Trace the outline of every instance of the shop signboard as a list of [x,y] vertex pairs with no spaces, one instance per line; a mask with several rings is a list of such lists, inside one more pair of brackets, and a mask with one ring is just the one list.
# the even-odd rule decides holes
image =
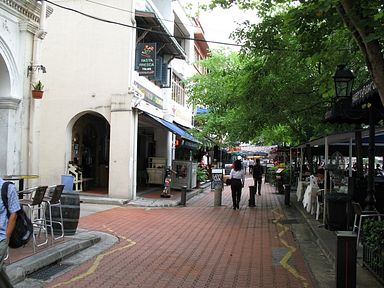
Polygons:
[[150,76],[155,74],[156,66],[156,43],[138,43],[137,46],[137,52],[138,62],[137,64],[138,68],[138,72],[140,76]]
[[163,107],[163,99],[158,96],[150,91],[142,85],[135,81],[134,84],[137,88],[144,96],[144,100],[149,103],[158,108],[162,109]]
[[182,147],[192,149],[197,149],[199,146],[199,144],[195,142],[190,141],[185,139],[182,139],[181,144]]

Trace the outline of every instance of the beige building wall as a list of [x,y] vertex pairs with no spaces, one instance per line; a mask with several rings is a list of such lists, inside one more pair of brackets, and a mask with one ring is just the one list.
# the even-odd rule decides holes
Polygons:
[[[132,85],[132,77],[135,41],[135,30],[124,26],[111,24],[100,21],[54,6],[54,12],[46,22],[48,33],[42,48],[42,62],[47,66],[47,72],[44,76],[45,92],[40,109],[40,124],[39,171],[43,183],[56,183],[60,181],[60,176],[66,173],[66,168],[71,155],[72,128],[77,119],[86,113],[92,113],[106,119],[110,126],[109,196],[113,197],[132,198],[135,190],[134,155],[135,145],[132,140],[135,136],[135,116],[131,109]],[[115,0],[107,2],[109,6],[122,8],[114,9],[86,1],[66,1],[60,4],[90,15],[134,26],[134,14],[126,11],[134,11],[134,1]]]
[[[33,101],[31,98],[31,86],[32,74],[28,72],[28,68],[33,62],[34,50],[35,44],[42,40],[36,36],[39,26],[40,4],[35,1],[4,1],[0,3],[0,145],[2,148],[0,152],[0,175],[31,174],[37,173],[32,170],[30,164],[33,160],[31,150],[30,117],[33,106]],[[34,181],[27,181],[25,185],[32,185]]]

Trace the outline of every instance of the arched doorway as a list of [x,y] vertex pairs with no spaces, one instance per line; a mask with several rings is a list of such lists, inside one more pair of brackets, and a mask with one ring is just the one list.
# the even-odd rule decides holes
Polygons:
[[0,147],[3,147],[0,150],[0,175],[15,174],[21,169],[20,164],[20,157],[22,153],[20,152],[21,142],[19,141],[22,129],[17,125],[22,122],[19,118],[19,114],[18,110],[21,99],[17,98],[18,94],[16,92],[12,93],[12,90],[16,90],[15,88],[16,84],[12,87],[12,83],[18,83],[17,81],[12,81],[14,78],[15,64],[9,56],[10,54],[9,50],[2,50],[5,46],[1,42],[1,36],[0,39],[0,121]]
[[74,124],[72,131],[72,148],[70,161],[75,165],[79,166],[82,172],[83,182],[82,189],[84,193],[108,194],[109,162],[110,125],[102,115],[95,113],[86,113],[79,118]]
[[[3,148],[0,152],[0,175],[4,175],[8,172],[7,169],[7,164],[8,160],[7,156],[9,152],[8,149],[8,144],[9,126],[7,122],[9,110],[7,109],[3,109],[3,101],[0,100],[0,115],[0,119],[2,119],[2,123],[0,126],[0,143]],[[10,94],[10,84],[9,73],[3,58],[0,53],[0,98],[7,98]]]

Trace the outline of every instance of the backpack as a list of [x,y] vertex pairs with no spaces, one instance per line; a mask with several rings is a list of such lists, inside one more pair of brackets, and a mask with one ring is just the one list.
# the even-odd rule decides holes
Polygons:
[[[9,247],[14,248],[18,248],[26,245],[29,241],[33,234],[33,225],[31,221],[27,216],[22,208],[16,212],[17,216],[15,226],[10,239],[9,243]],[[7,217],[9,218],[10,213],[8,209],[8,186],[14,183],[8,182],[4,182],[1,189],[1,195],[4,205],[7,210]]]

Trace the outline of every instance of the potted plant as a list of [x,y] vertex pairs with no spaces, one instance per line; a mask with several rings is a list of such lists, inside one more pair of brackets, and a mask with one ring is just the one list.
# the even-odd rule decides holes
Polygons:
[[197,175],[197,182],[199,186],[200,182],[205,182],[208,178],[207,172],[206,169],[203,168],[198,166],[197,169],[196,173]]
[[44,86],[40,80],[31,86],[33,86],[32,95],[32,97],[35,99],[41,99],[43,95],[44,91],[43,90]]

